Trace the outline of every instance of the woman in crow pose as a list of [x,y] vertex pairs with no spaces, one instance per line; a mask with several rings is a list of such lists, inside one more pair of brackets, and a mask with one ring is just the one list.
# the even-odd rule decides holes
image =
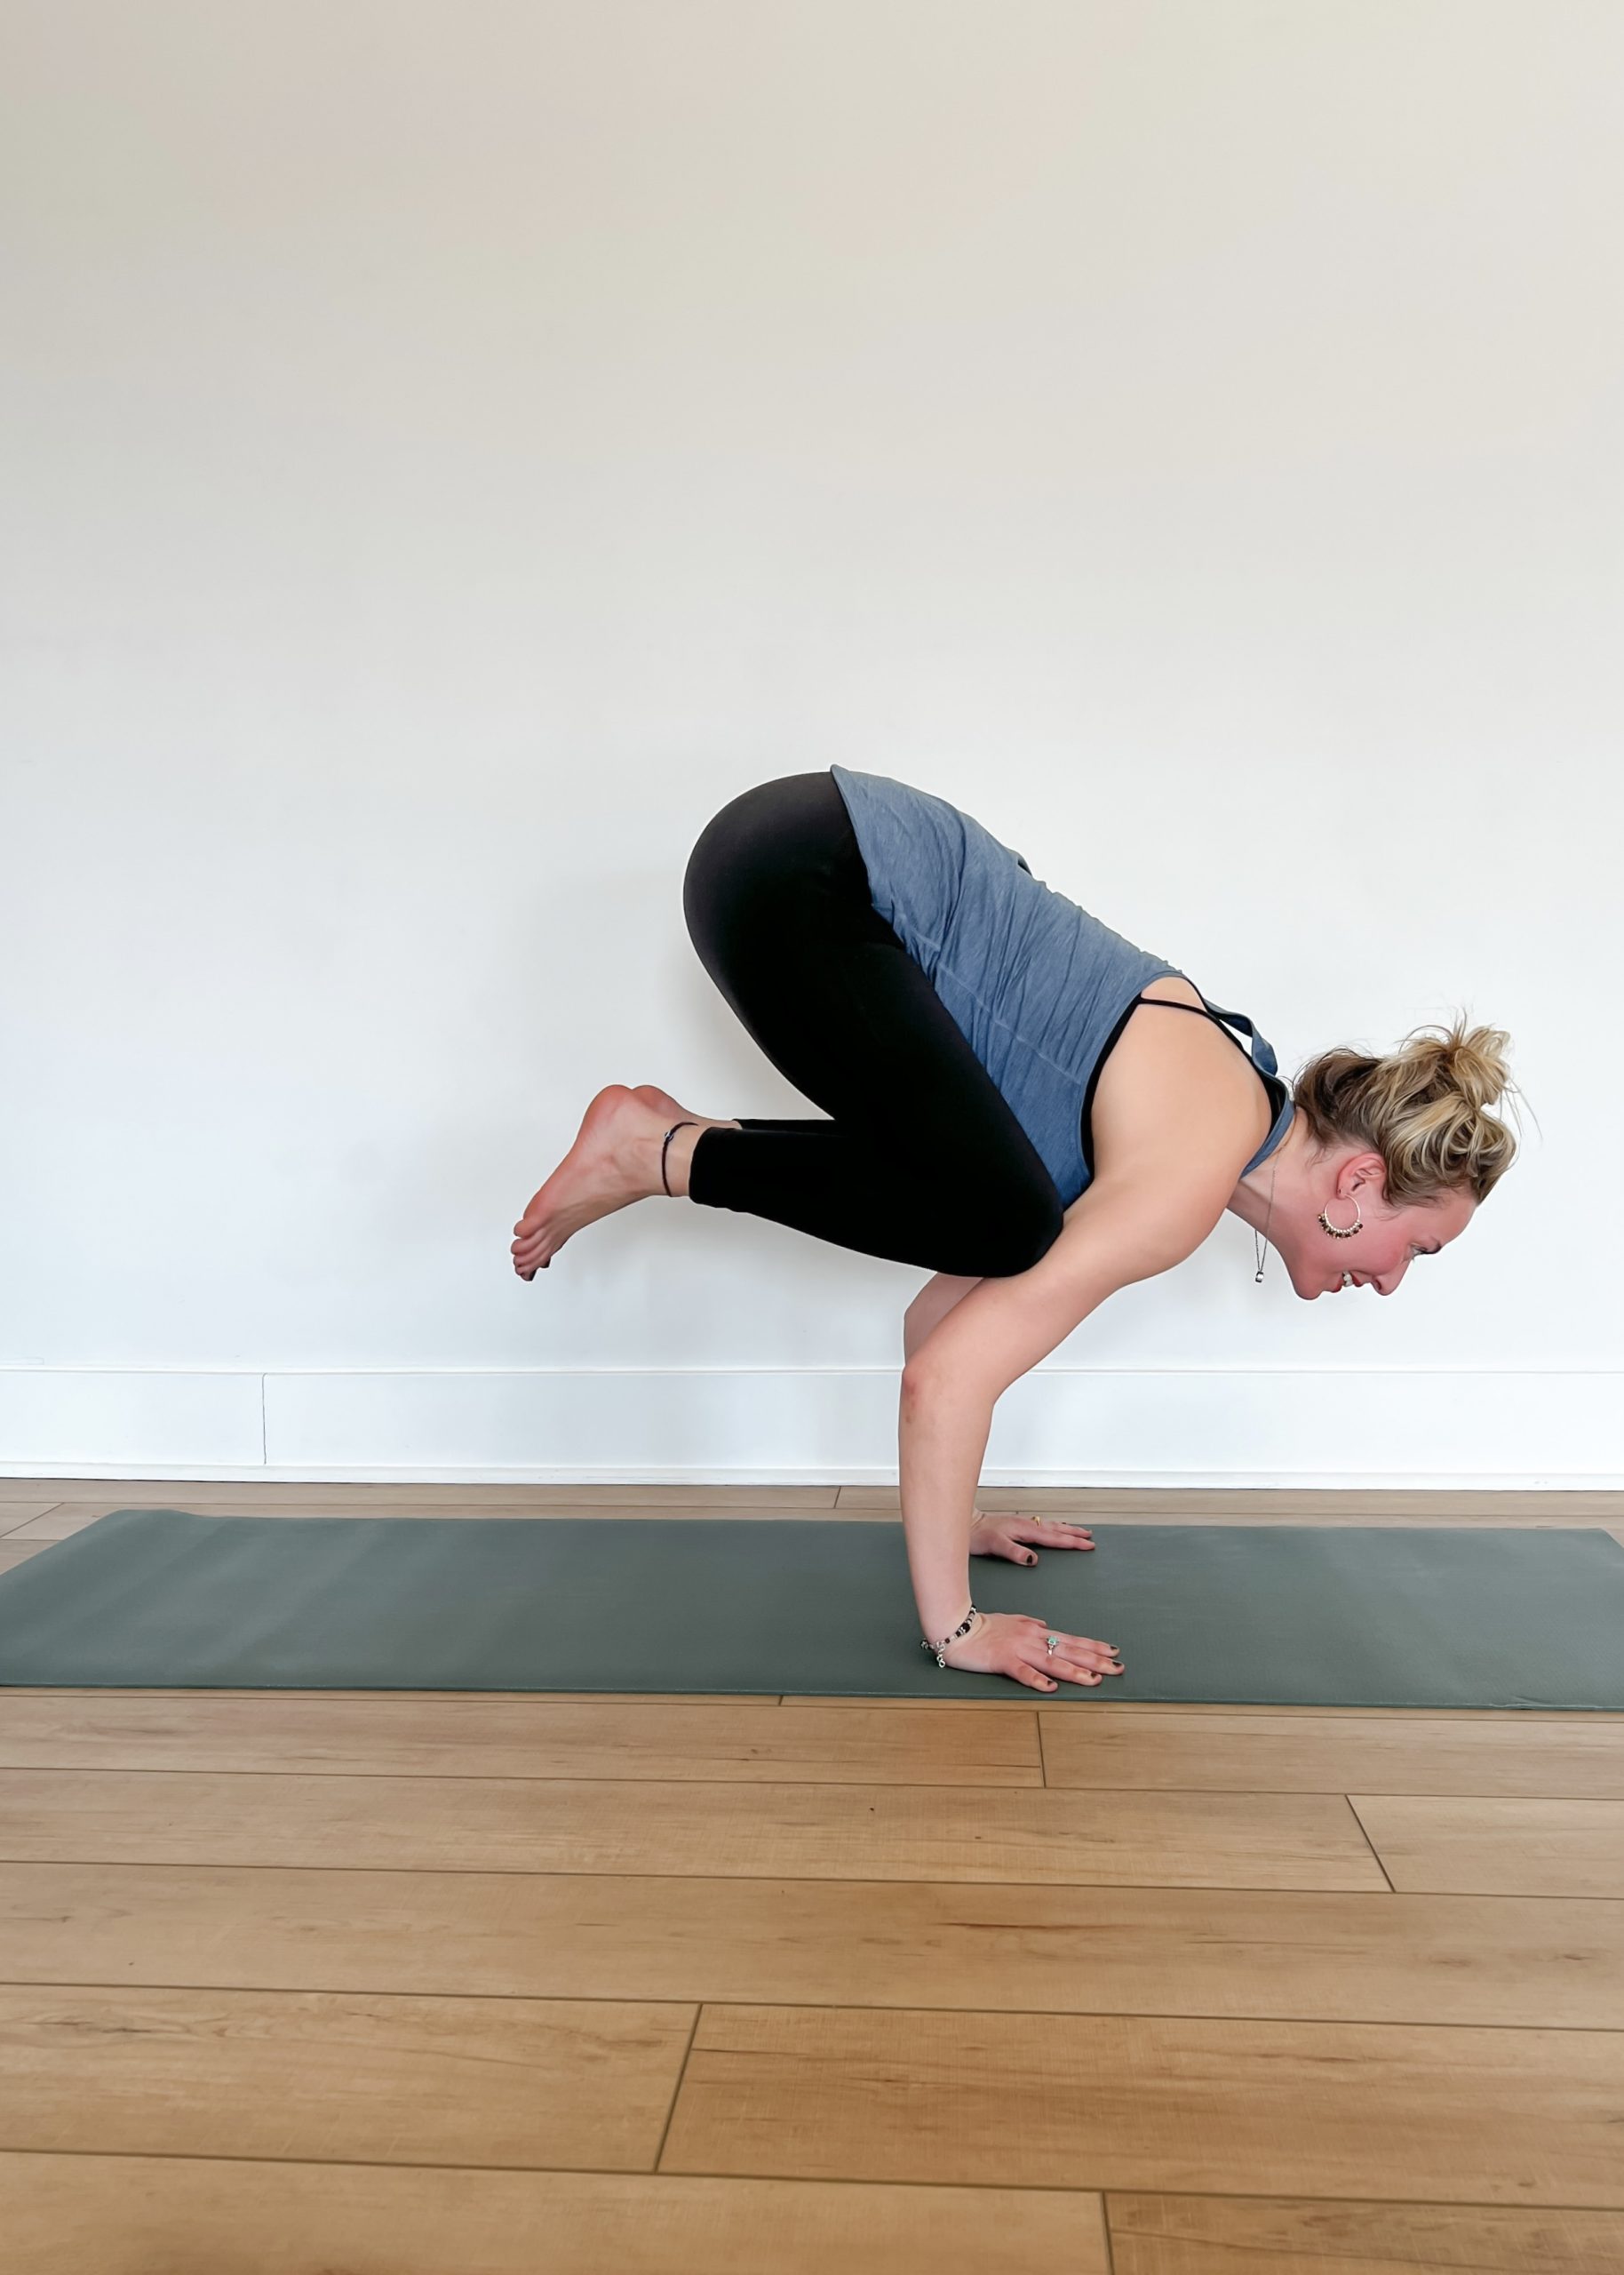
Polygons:
[[1113,1646],[972,1605],[967,1559],[976,1553],[1034,1564],[1033,1546],[1091,1547],[1087,1528],[975,1511],[975,1489],[997,1398],[1118,1289],[1176,1266],[1231,1212],[1253,1227],[1261,1279],[1266,1243],[1275,1247],[1300,1298],[1359,1287],[1393,1295],[1415,1257],[1436,1256],[1461,1233],[1515,1154],[1516,1138],[1487,1109],[1510,1085],[1502,1031],[1461,1022],[1374,1058],[1335,1048],[1284,1083],[1272,1049],[1245,1016],[1212,1005],[1179,968],[1134,946],[1033,874],[1025,860],[948,802],[889,778],[833,766],[754,786],[720,808],[694,844],[682,886],[689,933],[715,985],[768,1059],[831,1120],[707,1119],[653,1086],[609,1085],[591,1101],[574,1144],[514,1226],[513,1269],[529,1281],[581,1227],[637,1200],[662,1193],[768,1218],[825,1241],[934,1273],[905,1313],[899,1439],[902,1511],[923,1642],[943,1665],[1003,1674],[1041,1692],[1123,1671]]

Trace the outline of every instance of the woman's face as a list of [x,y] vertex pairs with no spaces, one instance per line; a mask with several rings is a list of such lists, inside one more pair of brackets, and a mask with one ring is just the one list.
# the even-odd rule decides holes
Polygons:
[[[1452,1189],[1427,1201],[1389,1207],[1383,1197],[1384,1169],[1379,1153],[1328,1156],[1312,1182],[1309,1204],[1296,1210],[1289,1229],[1277,1225],[1272,1235],[1298,1296],[1306,1300],[1342,1290],[1346,1273],[1349,1287],[1373,1288],[1383,1296],[1394,1294],[1414,1259],[1437,1254],[1464,1231],[1477,1206],[1469,1192]],[[1346,1227],[1359,1221],[1359,1229],[1345,1239],[1327,1235],[1316,1213],[1322,1204],[1331,1224]]]

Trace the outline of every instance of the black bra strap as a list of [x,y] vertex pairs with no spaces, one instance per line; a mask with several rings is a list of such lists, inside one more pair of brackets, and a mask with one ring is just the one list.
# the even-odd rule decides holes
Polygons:
[[1221,1014],[1203,1002],[1202,1007],[1191,1006],[1174,999],[1154,998],[1142,994],[1136,1000],[1139,1003],[1146,1003],[1158,1007],[1174,1009],[1210,1018],[1248,1058],[1249,1063],[1255,1064],[1248,1049],[1233,1032]]

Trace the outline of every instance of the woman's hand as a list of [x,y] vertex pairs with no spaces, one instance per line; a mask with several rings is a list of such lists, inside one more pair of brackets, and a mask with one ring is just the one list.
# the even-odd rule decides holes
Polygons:
[[1006,1513],[974,1513],[969,1542],[969,1554],[999,1557],[1029,1566],[1038,1561],[1032,1545],[1089,1551],[1095,1546],[1090,1529],[1064,1521]]
[[[983,1614],[972,1633],[943,1652],[948,1664],[959,1670],[1003,1674],[1039,1691],[1053,1691],[1060,1679],[1088,1685],[1097,1684],[1104,1674],[1120,1674],[1124,1671],[1112,1646],[1051,1630],[1044,1621],[1023,1615]],[[1052,1633],[1057,1636],[1057,1647],[1051,1654],[1047,1643]]]

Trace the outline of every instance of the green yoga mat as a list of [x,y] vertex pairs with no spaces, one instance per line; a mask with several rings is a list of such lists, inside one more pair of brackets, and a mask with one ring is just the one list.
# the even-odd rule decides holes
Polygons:
[[[1007,1696],[1005,1680],[937,1669],[919,1648],[899,1525],[813,1520],[224,1518],[134,1508],[114,1513],[0,1577],[0,1684],[18,1686],[573,1690]],[[1624,1546],[1600,1530],[1101,1526],[1094,1553],[1049,1551],[1036,1569],[976,1559],[973,1586],[983,1609],[1024,1609],[1120,1648],[1127,1672],[1091,1691],[1063,1685],[1054,1697],[1291,1704],[1624,1709]]]

